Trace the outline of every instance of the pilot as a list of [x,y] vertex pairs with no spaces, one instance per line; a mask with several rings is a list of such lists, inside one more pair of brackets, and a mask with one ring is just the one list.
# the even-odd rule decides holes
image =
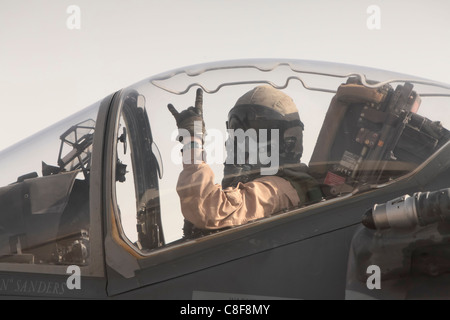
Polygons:
[[[176,120],[183,145],[183,157],[190,157],[192,161],[184,162],[182,171],[178,177],[177,192],[180,198],[182,212],[186,220],[192,224],[194,229],[207,230],[215,230],[244,224],[248,222],[321,200],[322,194],[316,181],[307,173],[308,169],[300,160],[303,150],[303,124],[300,120],[297,107],[288,95],[268,85],[263,85],[255,88],[241,96],[229,113],[227,126],[230,137],[227,141],[227,160],[225,164],[222,185],[214,183],[214,173],[206,163],[203,148],[205,129],[202,113],[202,91],[198,88],[195,106],[178,113],[171,103],[167,106]],[[237,137],[232,134],[240,129],[245,132],[252,130],[257,133],[266,132],[266,138],[262,140],[260,134],[255,135],[259,141],[255,144],[259,150],[253,150],[247,146],[251,143],[244,145],[243,161],[237,162]],[[257,156],[255,161],[250,161],[252,157],[251,152],[261,153],[261,149],[278,157],[275,170]]]

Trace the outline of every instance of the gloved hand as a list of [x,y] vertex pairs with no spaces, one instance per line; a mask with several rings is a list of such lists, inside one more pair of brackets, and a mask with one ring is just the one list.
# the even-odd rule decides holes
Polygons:
[[[196,92],[195,107],[192,106],[181,112],[178,112],[172,104],[168,104],[168,108],[174,117],[178,128],[180,130],[182,129],[187,130],[191,137],[199,137],[204,142],[203,138],[205,133],[205,124],[203,118],[203,91],[199,88]],[[179,131],[178,141],[182,142],[183,138],[186,134],[186,132]]]

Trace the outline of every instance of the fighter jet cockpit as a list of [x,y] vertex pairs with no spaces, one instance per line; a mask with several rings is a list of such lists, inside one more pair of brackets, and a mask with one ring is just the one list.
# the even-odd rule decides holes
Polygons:
[[[104,236],[101,227],[105,226],[105,234],[137,257],[143,257],[194,243],[204,243],[222,234],[252,228],[284,217],[306,214],[312,209],[345,200],[409,177],[434,157],[448,142],[450,137],[449,126],[450,86],[420,78],[379,70],[348,65],[306,61],[255,60],[214,63],[174,70],[141,81],[116,93],[113,98],[104,101],[104,117],[98,120],[100,102],[14,146],[0,153],[0,263],[68,265],[89,265],[92,257],[92,231],[95,227],[99,238]],[[196,184],[180,185],[180,176],[187,166],[197,163],[186,163],[186,143],[180,143],[180,123],[173,115],[190,107],[201,109],[196,115],[204,125],[201,161],[208,166],[210,189],[202,189],[203,208],[195,208],[195,196],[182,202],[179,190],[196,189]],[[274,176],[284,179],[283,184],[291,192],[285,206],[275,206],[275,198],[267,197],[259,215],[233,222],[232,214],[226,211],[232,201],[241,201],[226,194],[235,188],[245,188],[246,183]],[[280,94],[284,99],[265,107],[265,97],[254,103],[256,88]],[[213,227],[203,229],[189,219],[200,213]],[[297,170],[307,183],[299,184],[288,176]],[[213,201],[206,197],[213,193],[225,191]],[[185,204],[190,205],[191,215],[186,215]],[[217,204],[225,198],[230,202]],[[90,164],[96,158],[96,167]],[[112,242],[106,242],[107,251]],[[195,179],[195,173],[187,178]],[[122,258],[117,256],[118,266]]]
[[[145,255],[166,248],[236,228],[247,228],[284,215],[297,214],[332,201],[339,201],[389,184],[400,179],[405,179],[448,142],[450,88],[442,84],[410,76],[354,66],[309,62],[295,62],[263,60],[250,63],[243,61],[203,65],[190,69],[179,69],[144,80],[124,90],[121,96],[122,109],[116,128],[115,170],[116,174],[114,192],[117,225],[122,239],[135,251]],[[205,129],[203,148],[205,156],[204,160],[213,172],[212,181],[224,190],[229,187],[232,180],[243,183],[252,179],[255,168],[259,175],[277,175],[301,164],[303,172],[313,179],[310,189],[303,191],[311,197],[283,210],[238,225],[199,231],[185,218],[177,189],[180,185],[179,177],[185,165],[177,122],[167,106],[172,105],[179,112],[197,104],[199,89],[202,94],[202,113]],[[286,116],[267,111],[264,115],[245,113],[246,121],[265,125],[263,130],[244,130],[237,134],[230,126],[230,111],[244,94],[261,86],[276,89],[291,98],[298,111],[301,135],[287,137],[283,128],[277,126]],[[290,161],[282,161],[287,154],[296,154]],[[216,204],[210,204],[211,211]]]
[[17,264],[84,265],[88,263],[90,254],[89,235],[90,224],[89,197],[91,160],[96,121],[96,114],[99,104],[95,104],[74,115],[0,153],[1,164],[0,185],[0,262]]

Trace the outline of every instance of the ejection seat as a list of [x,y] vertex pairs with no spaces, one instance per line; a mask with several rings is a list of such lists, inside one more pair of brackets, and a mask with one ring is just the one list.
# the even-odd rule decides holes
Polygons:
[[432,122],[416,113],[421,103],[421,98],[413,89],[413,85],[407,82],[397,85],[395,91],[389,83],[373,89],[363,85],[357,77],[350,77],[346,83],[339,86],[336,94],[332,99],[319,135],[309,164],[312,176],[328,188],[327,196],[331,197],[350,192],[357,187],[367,185],[384,183],[411,171],[449,140],[450,136],[449,132],[439,122]]

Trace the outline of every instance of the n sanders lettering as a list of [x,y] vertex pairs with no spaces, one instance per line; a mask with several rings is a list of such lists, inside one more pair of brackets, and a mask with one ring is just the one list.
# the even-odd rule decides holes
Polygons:
[[0,279],[0,291],[11,291],[15,293],[30,294],[40,294],[59,295],[63,295],[65,291],[66,285],[65,283],[56,282],[48,281],[34,281],[28,280],[14,279],[8,278],[10,279]]
[[62,283],[47,281],[30,281],[24,280],[26,281],[17,280],[16,282],[17,286],[16,287],[15,292],[26,293],[50,294],[56,295],[60,295],[64,294],[64,288],[66,284]]

